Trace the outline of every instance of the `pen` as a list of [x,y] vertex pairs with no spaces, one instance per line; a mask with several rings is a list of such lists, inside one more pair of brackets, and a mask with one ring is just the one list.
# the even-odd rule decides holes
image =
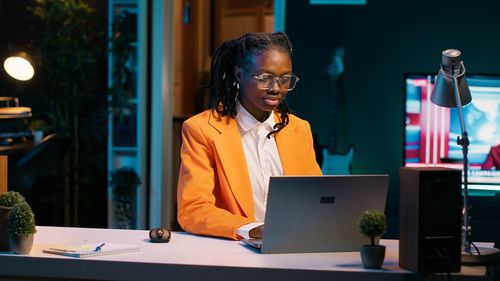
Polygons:
[[106,243],[101,243],[103,244],[98,245],[95,249],[94,251],[100,251],[105,244]]

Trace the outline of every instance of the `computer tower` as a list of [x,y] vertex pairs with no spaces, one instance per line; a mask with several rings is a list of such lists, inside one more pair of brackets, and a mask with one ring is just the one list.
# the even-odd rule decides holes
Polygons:
[[461,170],[437,167],[401,167],[400,172],[400,218],[399,263],[400,267],[419,273],[446,272],[459,272],[461,263],[461,194],[462,174]]

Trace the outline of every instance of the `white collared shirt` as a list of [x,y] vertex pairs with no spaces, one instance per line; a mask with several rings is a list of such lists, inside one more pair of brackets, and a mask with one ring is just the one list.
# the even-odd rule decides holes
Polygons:
[[[240,233],[240,229],[247,232],[254,227],[263,224],[264,220],[267,200],[269,180],[270,176],[279,175],[283,175],[283,171],[275,139],[273,134],[268,140],[267,135],[272,131],[275,124],[274,115],[273,111],[264,122],[257,121],[238,101],[236,107],[238,113],[236,119],[241,136],[245,156],[251,183],[255,210],[255,218],[259,223],[248,224],[238,229],[238,235],[248,239],[244,233]],[[245,230],[245,226],[251,227]]]

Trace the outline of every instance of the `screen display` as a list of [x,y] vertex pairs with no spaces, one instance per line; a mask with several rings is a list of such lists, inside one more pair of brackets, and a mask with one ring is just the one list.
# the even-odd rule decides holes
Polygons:
[[[405,129],[404,166],[435,165],[461,168],[463,164],[462,147],[457,144],[457,137],[462,136],[459,112],[456,108],[447,108],[434,105],[430,100],[436,74],[410,74],[405,76]],[[469,168],[470,182],[500,183],[500,171],[491,158],[497,146],[500,151],[500,76],[484,75],[466,75],[473,101],[463,107],[464,123],[470,143],[468,149]]]

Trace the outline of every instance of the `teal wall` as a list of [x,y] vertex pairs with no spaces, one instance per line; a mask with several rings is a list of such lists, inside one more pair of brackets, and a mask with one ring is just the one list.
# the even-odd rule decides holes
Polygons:
[[353,172],[357,174],[386,173],[390,175],[390,187],[386,212],[390,219],[388,237],[398,237],[399,170],[403,160],[403,99],[404,95],[403,76],[407,72],[438,73],[442,50],[449,48],[460,49],[468,73],[500,74],[500,19],[497,15],[500,10],[500,2],[492,0],[465,1],[393,0],[368,0],[365,6],[311,6],[307,0],[287,1],[286,20],[286,31],[294,44],[294,70],[302,78],[298,91],[289,97],[289,102],[301,117],[308,119],[323,145],[328,142],[331,85],[326,69],[331,60],[331,55],[337,46],[345,48],[345,77],[344,96],[340,100],[339,149],[343,150],[350,144],[355,146],[356,152],[353,162]]

